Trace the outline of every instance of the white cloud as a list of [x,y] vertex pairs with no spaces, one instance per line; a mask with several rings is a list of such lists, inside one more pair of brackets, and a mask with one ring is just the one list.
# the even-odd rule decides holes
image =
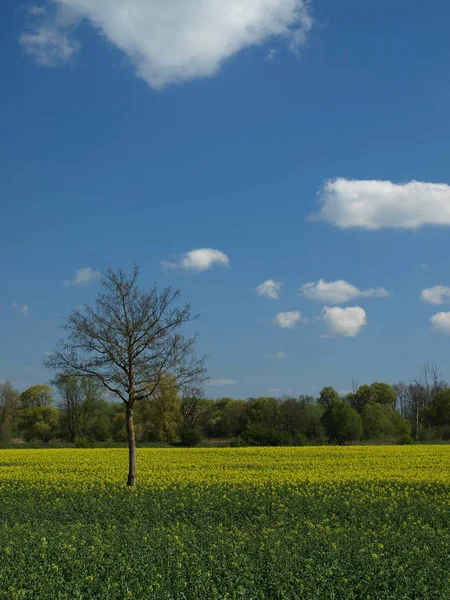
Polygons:
[[165,269],[180,269],[188,272],[199,273],[209,270],[214,266],[217,265],[229,267],[230,261],[227,255],[221,251],[208,248],[204,248],[200,249],[196,249],[179,256],[175,262],[162,261],[161,264]]
[[363,308],[355,306],[356,307],[339,308],[341,307],[325,307],[322,312],[321,315],[322,320],[326,326],[328,336],[345,337],[353,337],[357,335],[361,329],[367,322],[367,316],[365,311]]
[[[107,40],[125,53],[138,75],[154,88],[161,88],[168,84],[214,75],[225,61],[245,48],[261,44],[275,37],[283,38],[290,49],[296,51],[304,42],[313,22],[308,8],[309,0],[188,0],[102,0],[53,0],[52,4],[56,9],[51,21],[47,16],[31,33],[23,34],[38,36],[37,40],[20,40],[28,50],[37,54],[41,64],[53,64],[56,47],[59,59],[66,53],[68,59],[77,49],[67,36],[67,15],[78,24],[85,19]],[[47,47],[46,40],[49,28],[67,39],[58,41],[55,37]],[[47,48],[50,56],[45,59]],[[47,33],[42,34],[45,25]]]
[[397,184],[390,181],[351,180],[343,178],[326,181],[318,194],[322,207],[319,212],[310,216],[311,220],[325,221],[342,229],[351,228],[361,228],[373,230],[388,228],[416,229],[425,225],[450,225],[450,185],[413,181],[403,184]]
[[27,316],[29,313],[29,306],[26,304],[21,304],[16,300],[14,300],[11,305],[11,308],[19,310],[24,316]]
[[268,279],[261,284],[256,288],[256,292],[258,295],[273,299],[278,299],[280,294],[281,286],[281,282],[275,281],[271,279]]
[[217,379],[211,379],[205,383],[211,386],[217,386],[232,385],[238,383],[234,380],[225,378],[221,378]]
[[272,354],[266,354],[266,357],[269,358],[273,358],[278,360],[282,360],[287,358],[287,355],[281,350],[277,352]]
[[317,282],[309,282],[300,287],[299,291],[299,295],[311,300],[318,301],[328,304],[337,304],[344,303],[362,297],[385,297],[389,296],[389,292],[384,287],[373,288],[362,290],[343,280],[339,280],[332,282],[327,282],[320,278]]
[[430,320],[434,331],[442,333],[450,336],[450,312],[439,312],[431,317]]
[[74,278],[74,279],[64,281],[65,285],[75,286],[80,287],[86,286],[90,284],[98,282],[102,276],[100,272],[96,271],[89,267],[86,268],[78,269]]
[[278,53],[280,51],[276,50],[278,49],[270,48],[267,53],[265,57],[265,60],[268,61],[273,61]]
[[73,24],[78,21],[70,10],[60,7],[57,11],[50,14],[42,6],[32,5],[28,10],[28,19],[25,31],[19,38],[19,42],[25,52],[33,57],[39,66],[53,67],[66,62],[80,50],[79,42],[70,38],[70,30]]
[[442,304],[450,302],[450,287],[441,285],[437,285],[430,288],[423,289],[421,293],[421,299],[426,302],[433,304]]
[[298,311],[289,311],[285,312],[280,312],[274,317],[273,321],[278,327],[285,328],[294,328],[301,319],[301,313]]
[[281,390],[278,388],[268,388],[267,391],[269,394],[274,394],[279,392]]

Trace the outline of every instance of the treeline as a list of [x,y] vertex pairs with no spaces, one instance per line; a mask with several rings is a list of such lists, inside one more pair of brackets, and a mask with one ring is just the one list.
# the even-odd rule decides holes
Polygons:
[[[134,411],[136,438],[138,442],[179,443],[194,447],[203,439],[229,440],[232,445],[297,445],[367,441],[406,443],[414,441],[450,440],[450,389],[435,366],[426,364],[422,369],[420,376],[410,384],[399,383],[393,386],[379,382],[359,386],[355,384],[352,392],[341,397],[333,387],[324,387],[317,398],[303,395],[296,397],[263,397],[240,400],[225,398],[214,400],[204,398],[198,389],[185,390],[181,395],[170,377],[161,382],[152,398],[136,403]],[[125,442],[127,438],[125,411],[125,404],[108,401],[104,394],[104,389],[96,380],[59,374],[50,386],[42,384],[31,387],[21,394],[7,381],[0,384],[0,441],[6,444],[18,439],[47,443],[53,440],[72,443],[82,446],[100,442]]]

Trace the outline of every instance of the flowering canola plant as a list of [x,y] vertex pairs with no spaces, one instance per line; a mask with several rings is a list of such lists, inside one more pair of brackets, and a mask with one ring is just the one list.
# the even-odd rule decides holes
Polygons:
[[62,600],[139,598],[157,600],[268,599],[444,599],[450,597],[450,446],[315,447],[297,448],[138,449],[138,487],[129,489],[123,484],[128,456],[125,449],[0,450],[0,599]]

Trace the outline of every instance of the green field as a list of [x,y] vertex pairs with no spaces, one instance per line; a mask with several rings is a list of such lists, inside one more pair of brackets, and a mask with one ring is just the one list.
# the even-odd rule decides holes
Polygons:
[[124,599],[346,599],[446,599],[450,597],[450,514],[450,446],[392,447],[241,448],[207,449],[142,449],[138,451],[138,488],[125,487],[126,457],[125,449],[102,449],[0,450],[0,599]]

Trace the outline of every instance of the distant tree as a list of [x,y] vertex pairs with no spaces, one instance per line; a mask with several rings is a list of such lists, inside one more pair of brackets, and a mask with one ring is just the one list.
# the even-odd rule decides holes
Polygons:
[[59,419],[59,412],[54,406],[47,404],[41,404],[20,410],[19,428],[22,432],[26,441],[30,441],[34,439],[38,439],[47,444],[51,439],[55,437],[58,431]]
[[325,411],[322,418],[327,434],[330,440],[335,441],[340,444],[349,441],[360,440],[363,431],[361,417],[358,413],[345,402],[339,400],[331,403]]
[[203,391],[200,386],[186,386],[181,392],[181,411],[183,420],[184,428],[189,430],[197,427],[200,415],[204,406]]
[[136,405],[136,424],[139,429],[139,434],[138,439],[145,441],[154,441],[171,442],[175,441],[178,430],[182,422],[181,411],[181,402],[175,382],[170,378],[165,378],[160,384],[152,397]]
[[21,394],[20,399],[20,403],[22,408],[27,408],[52,405],[53,401],[53,392],[52,388],[48,385],[40,384],[30,387]]
[[363,385],[359,387],[355,394],[350,397],[349,400],[350,405],[358,412],[362,414],[366,405],[376,403],[388,406],[395,408],[397,397],[397,393],[391,385],[380,382],[375,382],[370,385]]
[[11,438],[12,432],[16,418],[17,412],[20,406],[19,401],[20,394],[13,386],[10,381],[0,382],[0,441],[7,441]]
[[57,348],[44,362],[47,367],[83,377],[93,377],[99,380],[110,393],[124,401],[129,455],[127,485],[134,486],[136,482],[136,438],[134,420],[135,403],[153,398],[164,378],[170,377],[178,389],[206,379],[205,358],[197,359],[194,352],[196,337],[186,338],[180,334],[180,329],[193,320],[189,304],[180,309],[175,307],[180,292],[167,287],[159,294],[155,286],[150,292],[139,290],[137,283],[139,271],[136,266],[130,276],[120,270],[116,272],[109,269],[101,282],[106,292],[98,294],[95,307],[85,305],[83,310],[76,310],[67,317],[64,328],[68,333],[68,338],[60,342]]
[[[59,407],[62,413],[62,426],[66,431],[68,439],[72,442],[78,437],[91,437],[94,428],[103,439],[107,435],[106,431],[105,416],[106,408],[103,396],[103,386],[97,379],[72,375],[71,373],[60,373],[54,378],[53,383],[59,391],[60,397]],[[102,425],[98,424],[100,419]]]
[[363,410],[362,419],[364,435],[365,439],[382,440],[389,440],[398,439],[402,436],[410,434],[411,428],[409,421],[403,417],[395,410],[391,406],[378,403],[368,403]]
[[331,386],[327,386],[322,389],[319,396],[318,401],[319,405],[325,408],[329,407],[332,403],[340,399],[338,392]]
[[441,390],[435,395],[429,408],[428,418],[431,426],[436,427],[446,427],[450,426],[450,388],[446,388]]

